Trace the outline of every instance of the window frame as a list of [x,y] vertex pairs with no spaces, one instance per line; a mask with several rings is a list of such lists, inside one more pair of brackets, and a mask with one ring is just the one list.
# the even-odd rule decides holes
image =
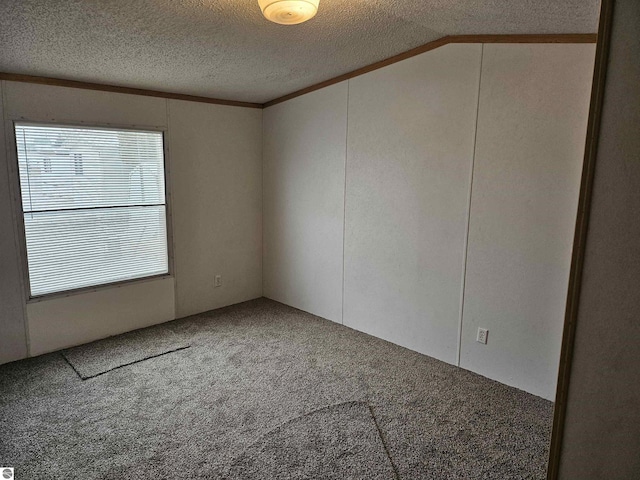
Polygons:
[[[120,124],[96,122],[45,120],[21,117],[6,119],[6,133],[9,169],[9,185],[14,217],[13,227],[15,240],[18,246],[22,282],[22,286],[27,304],[58,298],[62,298],[135,284],[165,279],[174,278],[175,272],[172,209],[170,164],[168,140],[168,128],[163,126]],[[160,274],[90,286],[39,295],[32,295],[29,274],[26,238],[16,136],[15,131],[17,123],[23,125],[53,126],[115,130],[127,130],[158,133],[162,133],[164,179],[166,238],[168,262],[168,272]]]

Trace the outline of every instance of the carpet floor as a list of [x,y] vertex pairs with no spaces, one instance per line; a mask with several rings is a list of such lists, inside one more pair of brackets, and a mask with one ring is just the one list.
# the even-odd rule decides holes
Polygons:
[[266,299],[260,299],[164,324],[162,330],[169,329],[178,343],[190,346],[82,380],[59,352],[0,366],[0,465],[15,467],[17,479],[140,479],[177,478],[200,479],[372,479],[409,480],[432,479],[544,479],[553,411],[551,402],[367,335]]
[[122,368],[141,361],[180,350],[190,346],[162,324],[151,327],[137,330],[60,351],[70,365],[82,379],[87,379],[104,374],[117,368]]

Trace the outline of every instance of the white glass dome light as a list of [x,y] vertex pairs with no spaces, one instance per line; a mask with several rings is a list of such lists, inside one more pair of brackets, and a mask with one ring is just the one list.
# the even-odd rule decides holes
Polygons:
[[258,0],[260,7],[265,18],[273,22],[284,25],[293,25],[302,23],[314,17],[318,11],[319,0]]

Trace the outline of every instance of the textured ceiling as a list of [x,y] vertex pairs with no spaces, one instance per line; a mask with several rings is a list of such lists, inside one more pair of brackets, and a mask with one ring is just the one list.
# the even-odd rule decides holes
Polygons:
[[0,71],[43,76],[261,103],[386,58],[446,35],[462,34],[596,33],[599,0],[321,0],[318,15],[309,22],[294,26],[273,25],[262,17],[256,0],[0,0]]

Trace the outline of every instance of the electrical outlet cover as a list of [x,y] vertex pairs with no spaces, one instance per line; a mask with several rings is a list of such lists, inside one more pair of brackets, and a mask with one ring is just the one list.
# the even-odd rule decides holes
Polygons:
[[487,344],[488,338],[488,331],[487,329],[479,328],[477,333],[477,337],[476,341],[479,343],[483,344]]

